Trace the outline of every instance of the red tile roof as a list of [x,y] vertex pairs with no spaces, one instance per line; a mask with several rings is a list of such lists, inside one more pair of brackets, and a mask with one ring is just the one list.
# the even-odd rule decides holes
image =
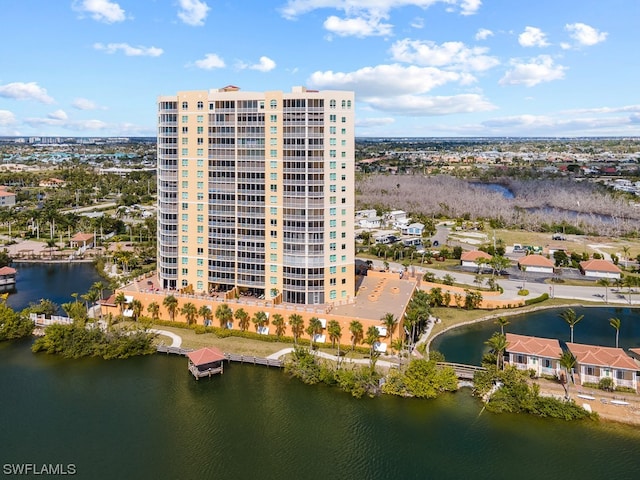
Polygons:
[[528,255],[521,258],[517,263],[521,266],[529,267],[527,266],[553,268],[555,264],[549,259],[541,255]]
[[84,242],[95,239],[94,238],[94,234],[88,233],[76,233],[71,239],[71,241],[76,242]]
[[461,261],[470,261],[475,262],[477,259],[482,258],[489,260],[491,260],[492,256],[485,252],[477,250],[467,252],[463,253],[460,257]]
[[621,269],[614,264],[605,260],[599,259],[593,259],[586,261],[580,262],[580,268],[584,271],[591,271],[613,273],[621,273]]
[[7,266],[3,266],[5,267],[0,268],[0,275],[10,275],[15,274],[17,273],[16,269]]
[[622,369],[638,371],[640,368],[636,362],[620,348],[596,346],[571,343],[567,343],[567,347],[576,358],[579,364],[607,367],[613,367]]
[[15,193],[11,192],[4,191],[0,191],[0,196],[5,197],[15,197],[16,195]]
[[194,365],[198,366],[220,361],[225,359],[224,353],[220,350],[216,348],[212,347],[206,347],[201,349],[188,353],[188,357]]
[[551,339],[527,336],[508,333],[507,332],[506,337],[508,344],[506,349],[508,352],[525,354],[548,358],[558,359],[562,352],[559,341],[556,339]]

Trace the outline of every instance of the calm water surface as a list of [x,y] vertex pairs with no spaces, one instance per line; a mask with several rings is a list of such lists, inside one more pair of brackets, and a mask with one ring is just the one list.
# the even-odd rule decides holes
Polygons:
[[[615,347],[615,330],[609,325],[609,319],[615,317],[621,320],[619,339],[619,346],[624,349],[640,347],[640,310],[621,307],[573,308],[578,315],[585,316],[574,328],[574,342],[588,344]],[[489,350],[484,343],[495,332],[501,328],[491,321],[487,321],[456,328],[436,337],[431,345],[432,349],[442,352],[448,361],[468,364],[479,365],[483,354]],[[570,329],[567,323],[559,316],[566,308],[560,308],[539,311],[523,315],[507,317],[510,323],[505,328],[505,332],[556,339],[567,343],[570,339]]]

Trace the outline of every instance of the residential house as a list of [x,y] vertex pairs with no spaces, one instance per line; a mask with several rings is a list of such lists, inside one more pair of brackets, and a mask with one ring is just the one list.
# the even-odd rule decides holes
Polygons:
[[461,267],[479,268],[479,259],[484,259],[485,263],[487,263],[492,260],[493,257],[489,254],[485,252],[477,250],[474,250],[465,252],[461,255]]
[[519,259],[518,261],[518,265],[521,270],[524,266],[526,268],[526,272],[543,273],[553,274],[554,270],[554,262],[546,257],[541,255],[534,254],[532,255],[528,255]]
[[424,224],[415,222],[417,223],[412,223],[406,226],[401,227],[401,233],[405,235],[413,235],[422,236],[425,226]]
[[358,222],[359,227],[363,228],[372,229],[380,228],[381,226],[381,217],[375,216],[373,217],[367,217],[359,219]]
[[406,212],[401,210],[396,210],[389,212],[386,216],[387,222],[394,226],[396,228],[400,228],[409,224],[409,219]]
[[39,187],[46,188],[53,188],[64,187],[67,183],[63,180],[55,178],[48,178],[50,179],[45,179],[39,182]]
[[543,338],[507,333],[506,338],[508,344],[504,355],[508,357],[508,363],[521,370],[534,370],[536,376],[549,375],[557,376],[560,371],[560,367],[559,358],[562,353],[559,341],[556,339]]
[[0,189],[0,207],[8,207],[15,206],[16,204],[16,194],[12,192],[9,192],[4,189]]
[[585,277],[599,278],[620,279],[621,277],[621,269],[611,262],[600,259],[594,259],[580,262],[580,270]]
[[71,238],[70,243],[70,248],[92,248],[94,244],[94,234],[88,233],[77,233]]
[[567,347],[576,359],[576,364],[575,369],[579,376],[577,382],[581,385],[588,383],[598,384],[603,378],[611,378],[615,387],[623,386],[637,390],[637,372],[640,371],[640,366],[628,355],[620,348],[596,346],[572,343],[566,343]]

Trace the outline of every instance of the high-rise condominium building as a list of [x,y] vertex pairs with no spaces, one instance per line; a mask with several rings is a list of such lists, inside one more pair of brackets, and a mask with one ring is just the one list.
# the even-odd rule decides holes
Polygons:
[[230,290],[234,287],[268,299],[282,294],[282,302],[301,304],[335,303],[353,298],[355,288],[354,257],[354,93],[344,91],[315,91],[295,86],[291,92],[243,92],[238,87],[229,86],[218,90],[182,92],[158,98],[158,264],[160,281],[164,288],[193,289],[194,293]]

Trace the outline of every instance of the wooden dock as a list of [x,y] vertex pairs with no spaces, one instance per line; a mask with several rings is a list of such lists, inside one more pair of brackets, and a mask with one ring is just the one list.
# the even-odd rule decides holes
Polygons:
[[210,377],[216,374],[223,374],[223,366],[216,368],[211,368],[204,370],[199,370],[196,366],[189,362],[188,370],[195,376],[196,380],[203,377]]
[[[225,353],[225,359],[229,362],[236,362],[246,364],[267,366],[268,367],[284,368],[284,361],[279,359],[272,359],[247,355],[242,355],[230,353]],[[183,356],[187,356],[188,353],[194,351],[191,349],[186,349],[178,347],[174,347],[163,345],[158,345],[157,349],[158,353],[171,354]]]

